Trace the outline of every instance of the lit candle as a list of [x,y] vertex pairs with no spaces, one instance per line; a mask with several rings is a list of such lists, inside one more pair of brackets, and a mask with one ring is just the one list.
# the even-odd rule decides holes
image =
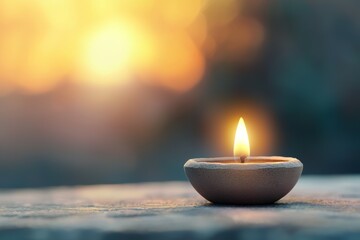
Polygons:
[[269,156],[264,156],[250,157],[250,146],[247,132],[244,120],[241,117],[236,131],[234,143],[234,157],[202,158],[192,159],[188,160],[184,166],[185,172],[193,187],[206,199],[213,203],[226,204],[240,204],[244,205],[251,204],[266,204],[273,203],[286,195],[296,184],[303,170],[303,165],[298,159],[289,157]]

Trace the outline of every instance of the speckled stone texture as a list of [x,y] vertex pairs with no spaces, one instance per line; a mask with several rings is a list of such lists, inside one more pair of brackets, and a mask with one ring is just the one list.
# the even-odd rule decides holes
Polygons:
[[289,193],[296,184],[303,170],[303,165],[298,159],[274,156],[275,157],[261,157],[253,158],[247,163],[235,163],[233,157],[211,158],[200,158],[188,160],[184,166],[185,172],[191,184],[198,193],[206,199],[213,203],[224,204],[247,205],[271,204],[277,201]]
[[88,239],[132,239],[136,238],[153,239],[273,239],[279,240],[288,238],[295,239],[360,239],[360,176],[312,177],[304,176],[288,195],[277,203],[272,205],[243,207],[214,205],[201,198],[187,182],[178,182],[93,186],[66,188],[55,188],[35,190],[0,191],[0,239]]

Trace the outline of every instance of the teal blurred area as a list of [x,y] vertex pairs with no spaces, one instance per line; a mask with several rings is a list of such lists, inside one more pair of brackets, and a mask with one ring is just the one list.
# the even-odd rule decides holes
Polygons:
[[[64,21],[72,16],[51,14],[58,6],[38,5],[38,1],[30,1],[26,4],[10,2],[0,12],[0,66],[0,188],[16,188],[151,181],[185,180],[183,165],[187,159],[195,157],[231,156],[236,125],[240,116],[244,117],[248,129],[252,155],[277,155],[297,157],[304,163],[304,174],[347,174],[360,173],[360,29],[359,2],[355,0],[341,1],[290,1],[286,0],[264,1],[225,1],[222,6],[209,1],[187,1],[180,8],[180,1],[173,1],[174,5],[159,5],[151,1],[138,1],[121,12],[108,1],[80,10],[84,2],[68,3],[72,13],[87,12],[77,25]],[[28,23],[23,13],[30,9],[34,16],[44,14],[44,19]],[[105,28],[97,30],[105,20]]]

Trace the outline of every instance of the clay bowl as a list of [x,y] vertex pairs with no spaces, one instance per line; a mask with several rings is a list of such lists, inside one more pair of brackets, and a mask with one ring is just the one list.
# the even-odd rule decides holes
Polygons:
[[225,157],[223,158],[200,158],[188,160],[184,166],[185,172],[191,184],[199,194],[212,203],[221,204],[251,205],[270,204],[276,202],[290,192],[297,182],[303,170],[303,165],[297,158],[279,157],[248,157],[245,163],[239,163],[235,161],[233,157]]

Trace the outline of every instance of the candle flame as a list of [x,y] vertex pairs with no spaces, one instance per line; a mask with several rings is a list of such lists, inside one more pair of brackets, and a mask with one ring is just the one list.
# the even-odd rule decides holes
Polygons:
[[234,145],[234,157],[239,157],[239,158],[244,156],[246,157],[250,155],[250,146],[247,132],[244,120],[242,119],[244,118],[240,118],[237,128],[235,136]]

